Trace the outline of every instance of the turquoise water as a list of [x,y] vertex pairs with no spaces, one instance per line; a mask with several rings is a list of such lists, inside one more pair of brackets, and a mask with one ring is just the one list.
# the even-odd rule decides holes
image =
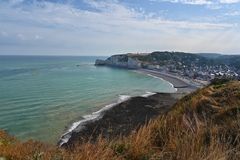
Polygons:
[[116,102],[120,95],[140,95],[144,94],[148,91],[174,92],[174,90],[168,82],[127,70],[104,67],[95,67],[94,62],[97,57],[74,57],[34,56],[0,56],[0,129],[4,129],[22,140],[31,139],[40,140],[51,143],[56,143],[62,134],[72,122],[79,120],[85,115],[98,110],[102,107],[110,103]]

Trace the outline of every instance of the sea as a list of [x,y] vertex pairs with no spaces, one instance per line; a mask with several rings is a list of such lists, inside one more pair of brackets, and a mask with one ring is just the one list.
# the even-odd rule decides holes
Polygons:
[[155,92],[174,92],[175,90],[169,82],[130,70],[106,67],[98,67],[93,65],[96,59],[104,59],[108,57],[66,56],[0,56],[0,129],[5,131],[23,141],[31,139],[56,144],[63,133],[73,127],[73,124],[84,119],[88,115],[101,109],[110,104],[123,100],[127,97],[144,95]]

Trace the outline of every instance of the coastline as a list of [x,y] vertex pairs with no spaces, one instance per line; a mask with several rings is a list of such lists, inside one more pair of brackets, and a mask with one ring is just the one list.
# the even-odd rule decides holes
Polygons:
[[[107,105],[98,111],[93,113],[89,115],[84,116],[84,119],[73,123],[66,133],[62,135],[58,143],[59,147],[71,148],[77,143],[82,143],[88,141],[96,141],[97,137],[100,135],[105,138],[110,139],[116,138],[118,136],[128,135],[134,130],[138,129],[139,127],[160,114],[166,113],[176,101],[185,95],[194,91],[200,87],[190,83],[179,78],[175,76],[163,73],[156,71],[144,69],[137,69],[136,72],[164,80],[171,84],[173,88],[177,91],[173,93],[154,93],[150,92],[141,96],[120,98],[118,102]],[[124,120],[123,117],[127,118],[128,120]]]
[[199,88],[203,87],[203,84],[202,84],[188,80],[189,79],[184,79],[174,75],[167,73],[154,70],[146,69],[137,69],[136,72],[148,75],[153,77],[162,79],[166,81],[172,85],[176,90],[177,93],[190,93],[194,91]]
[[[106,111],[111,109],[113,107],[125,101],[126,101],[132,97],[124,95],[123,97],[120,96],[118,100],[116,102],[106,105],[97,111],[86,115],[82,116],[83,119],[80,120],[72,123],[72,124],[64,134],[63,134],[58,142],[58,146],[63,146],[68,143],[69,139],[71,138],[71,134],[74,132],[78,132],[82,130],[87,123],[90,123],[98,120],[102,118],[102,117]],[[153,95],[151,94],[149,92],[149,95],[146,94],[146,96]]]

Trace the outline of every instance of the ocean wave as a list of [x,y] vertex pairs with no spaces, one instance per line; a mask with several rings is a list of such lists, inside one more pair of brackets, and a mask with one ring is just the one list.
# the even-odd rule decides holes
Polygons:
[[148,92],[148,91],[144,94],[140,96],[143,97],[148,97],[157,93],[153,92]]
[[129,99],[130,98],[132,97],[128,95],[119,95],[118,102],[119,103],[120,103]]

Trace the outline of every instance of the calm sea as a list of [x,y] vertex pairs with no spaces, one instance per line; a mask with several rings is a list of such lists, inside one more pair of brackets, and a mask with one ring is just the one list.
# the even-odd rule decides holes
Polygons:
[[170,84],[165,81],[131,71],[130,70],[116,69],[105,67],[95,67],[94,62],[97,57],[79,57],[57,56],[0,56],[0,129],[6,130],[11,134],[23,140],[31,139],[40,140],[51,143],[55,143],[69,126],[75,121],[79,120],[85,115],[98,110],[105,105],[115,102],[122,96],[127,95],[142,95],[149,91],[152,92],[158,91],[167,92],[175,92]]

